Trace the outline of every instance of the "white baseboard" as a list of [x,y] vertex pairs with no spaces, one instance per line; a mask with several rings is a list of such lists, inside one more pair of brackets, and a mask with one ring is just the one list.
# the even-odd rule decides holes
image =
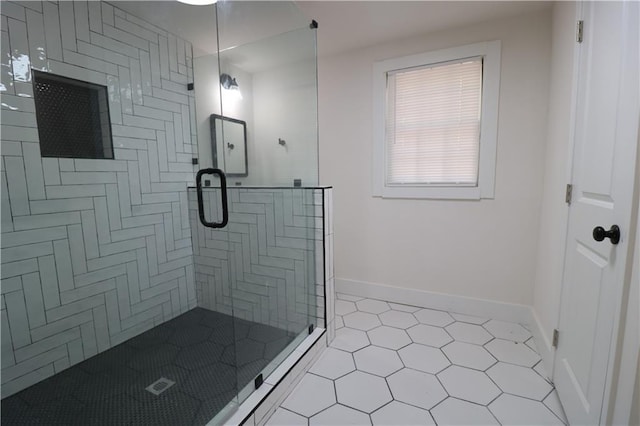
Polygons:
[[529,306],[461,296],[390,286],[383,284],[366,282],[348,279],[335,278],[336,292],[382,300],[426,308],[441,310],[463,314],[519,323],[528,325],[532,325],[532,312]]
[[532,307],[530,307],[530,315],[531,317],[530,328],[539,354],[542,358],[544,368],[549,380],[552,380],[554,361],[554,355],[555,351],[552,345],[552,340],[548,334],[546,333],[541,324],[537,315]]

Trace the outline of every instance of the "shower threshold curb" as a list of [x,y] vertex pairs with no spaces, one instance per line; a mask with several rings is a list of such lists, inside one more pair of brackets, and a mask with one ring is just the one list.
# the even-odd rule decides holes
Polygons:
[[267,377],[262,385],[256,390],[227,418],[217,416],[209,422],[206,426],[229,425],[245,425],[249,426],[262,425],[270,416],[302,378],[321,352],[326,346],[326,329],[317,327],[310,335],[306,337],[294,351]]

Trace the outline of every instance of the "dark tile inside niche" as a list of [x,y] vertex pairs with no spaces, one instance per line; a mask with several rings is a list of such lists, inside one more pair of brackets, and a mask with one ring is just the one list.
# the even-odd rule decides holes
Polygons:
[[[296,336],[283,330],[239,319],[200,308],[196,308],[188,312],[49,378],[1,401],[1,425],[158,425],[204,425],[235,397],[237,391],[252,381],[255,377]],[[144,388],[162,377],[175,381],[174,385],[156,397]]]

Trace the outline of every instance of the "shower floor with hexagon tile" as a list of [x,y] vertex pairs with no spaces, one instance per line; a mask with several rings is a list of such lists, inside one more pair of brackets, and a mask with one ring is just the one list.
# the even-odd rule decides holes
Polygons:
[[531,334],[527,327],[517,324],[339,294],[335,306],[337,327],[336,338],[268,421],[268,425],[463,425],[564,425],[566,419],[555,390],[544,371]]
[[[195,308],[171,320],[161,324],[119,345],[98,354],[14,395],[2,400],[2,425],[107,425],[111,426],[136,425],[205,425],[237,394],[238,389],[250,382],[271,360],[296,337],[285,330],[247,321],[201,308]],[[175,383],[169,387],[153,387],[157,394],[150,392],[148,388],[162,377]]]

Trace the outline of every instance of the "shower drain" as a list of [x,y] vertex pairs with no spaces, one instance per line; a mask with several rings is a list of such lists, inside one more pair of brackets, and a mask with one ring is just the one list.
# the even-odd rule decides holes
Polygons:
[[175,384],[175,382],[163,377],[162,377],[144,389],[155,395],[159,395]]

